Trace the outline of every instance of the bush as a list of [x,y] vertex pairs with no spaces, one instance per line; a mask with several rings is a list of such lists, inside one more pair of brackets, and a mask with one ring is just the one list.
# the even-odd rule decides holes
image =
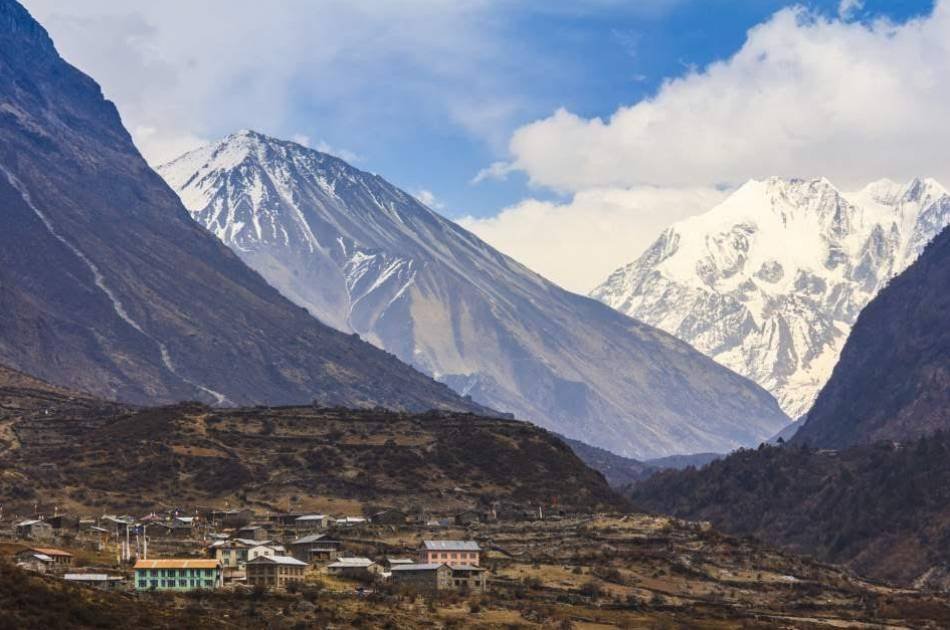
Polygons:
[[596,581],[589,581],[580,586],[580,593],[585,596],[595,600],[601,597],[603,592],[601,587]]

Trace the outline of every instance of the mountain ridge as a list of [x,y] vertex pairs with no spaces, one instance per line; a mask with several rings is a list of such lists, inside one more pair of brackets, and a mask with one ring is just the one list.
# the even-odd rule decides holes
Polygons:
[[950,219],[950,195],[933,179],[915,179],[902,185],[882,179],[855,193],[842,193],[825,178],[807,180],[775,178],[749,181],[711,211],[679,222],[667,229],[637,260],[617,270],[590,295],[620,310],[673,334],[774,393],[785,411],[794,419],[804,415],[829,376],[857,314],[891,277],[903,270]]
[[914,263],[894,279],[867,305],[858,318],[833,373],[801,427],[790,441],[796,444],[806,443],[823,448],[842,448],[883,440],[908,441],[942,430],[950,430],[950,324],[950,230],[948,226],[933,240]]
[[565,435],[636,455],[658,456],[686,451],[727,450],[767,438],[788,421],[768,394],[665,333],[635,321],[595,301],[566,292],[496,250],[377,175],[360,171],[333,157],[296,144],[245,130],[189,153],[158,169],[179,194],[195,218],[291,299],[330,325],[356,333],[486,406],[509,412]]
[[417,410],[436,407],[465,411],[485,410],[370,345],[326,327],[286,300],[218,241],[193,222],[175,194],[139,155],[115,108],[92,79],[62,60],[45,30],[14,0],[0,0],[0,200],[7,210],[0,217],[0,313],[0,362],[44,380],[107,398],[146,404],[196,398],[211,403],[323,403],[370,407],[378,405]]

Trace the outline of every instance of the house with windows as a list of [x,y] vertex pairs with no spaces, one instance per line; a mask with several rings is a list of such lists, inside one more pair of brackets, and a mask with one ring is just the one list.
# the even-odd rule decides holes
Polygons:
[[465,592],[474,593],[482,593],[486,591],[487,587],[487,573],[485,569],[479,566],[467,565],[456,565],[450,567],[452,583],[455,589]]
[[413,563],[394,565],[391,569],[391,581],[395,587],[416,591],[431,592],[451,589],[453,585],[452,578],[452,570],[447,564],[433,563],[423,564]]
[[324,514],[308,514],[295,517],[293,524],[297,532],[312,532],[326,529],[329,525],[330,517]]
[[250,586],[260,586],[265,588],[282,589],[295,582],[303,582],[308,564],[289,556],[259,556],[247,562],[246,569],[246,583]]
[[224,568],[236,568],[245,564],[248,558],[248,551],[251,545],[243,541],[235,540],[226,540],[213,542],[209,548],[209,555],[220,563]]
[[419,550],[419,563],[423,564],[444,563],[450,566],[463,565],[479,566],[481,549],[477,542],[473,541],[453,540],[424,540]]
[[135,589],[139,591],[157,590],[186,591],[201,589],[217,589],[223,585],[222,566],[217,560],[207,559],[181,558],[182,559],[166,558],[167,559],[138,560],[134,566],[135,578]]
[[51,572],[54,565],[53,557],[31,550],[26,550],[16,554],[15,558],[17,566],[26,570],[41,573]]
[[72,565],[74,557],[71,553],[56,548],[38,547],[34,547],[22,551],[16,554],[16,562],[21,563],[33,570],[44,572],[54,571],[61,572],[65,570]]
[[247,549],[247,563],[249,563],[255,559],[261,557],[273,557],[286,555],[286,549],[281,545],[270,543],[266,544],[261,544],[252,546]]
[[341,544],[339,541],[330,539],[322,534],[312,534],[295,539],[287,545],[291,555],[299,560],[310,563],[318,561],[330,561],[334,560],[339,556]]
[[343,557],[332,563],[327,566],[327,570],[330,574],[353,579],[371,579],[382,572],[382,567],[368,558],[362,557]]

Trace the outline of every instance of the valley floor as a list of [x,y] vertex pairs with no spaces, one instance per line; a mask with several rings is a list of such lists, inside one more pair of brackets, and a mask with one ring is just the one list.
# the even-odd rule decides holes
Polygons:
[[[481,523],[466,527],[417,528],[373,525],[338,536],[349,552],[382,557],[411,555],[423,538],[476,539],[486,551],[482,564],[490,569],[489,592],[475,596],[456,592],[428,597],[398,589],[384,581],[364,585],[331,576],[318,567],[307,574],[306,583],[292,592],[267,592],[240,587],[186,594],[148,593],[100,593],[85,589],[71,591],[94,602],[112,618],[160,610],[153,627],[187,618],[193,627],[511,628],[773,628],[946,628],[950,622],[950,602],[935,595],[872,584],[842,570],[773,550],[759,543],[722,536],[705,525],[642,515],[593,515],[559,519]],[[61,589],[52,577],[11,577],[10,567],[0,565],[0,576],[7,580],[42,582],[32,588]],[[19,608],[22,627],[34,627],[30,610]],[[60,627],[93,627],[80,621]],[[49,611],[36,611],[37,626]]]

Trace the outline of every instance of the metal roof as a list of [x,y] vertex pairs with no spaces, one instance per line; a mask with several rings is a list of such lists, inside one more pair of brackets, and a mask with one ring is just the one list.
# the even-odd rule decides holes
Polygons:
[[134,569],[152,569],[183,568],[214,569],[220,566],[218,560],[208,559],[179,559],[165,558],[167,559],[140,560],[134,565]]
[[88,573],[68,573],[63,576],[63,580],[72,581],[87,581],[94,582],[117,581],[121,581],[123,578],[106,574]]
[[295,540],[290,543],[291,545],[308,544],[313,543],[319,541],[326,536],[323,534],[313,534],[306,536],[302,537]]
[[481,549],[476,541],[449,540],[424,540],[423,544],[426,550],[433,551],[480,551]]
[[351,557],[349,558],[340,558],[335,562],[327,566],[334,568],[342,568],[349,567],[347,568],[360,567],[367,567],[376,564],[368,558],[362,557]]
[[287,556],[260,556],[248,562],[248,564],[265,564],[265,563],[282,565],[297,566],[307,566],[307,563],[301,561],[295,558]]
[[74,554],[58,549],[54,548],[36,547],[31,547],[30,550],[36,552],[50,556],[70,557]]
[[424,564],[416,564],[396,565],[391,568],[392,573],[393,572],[422,571],[427,571],[436,570],[443,566],[448,566],[442,563],[426,563]]
[[46,562],[53,562],[53,560],[50,556],[40,553],[31,553],[30,556],[41,561]]

